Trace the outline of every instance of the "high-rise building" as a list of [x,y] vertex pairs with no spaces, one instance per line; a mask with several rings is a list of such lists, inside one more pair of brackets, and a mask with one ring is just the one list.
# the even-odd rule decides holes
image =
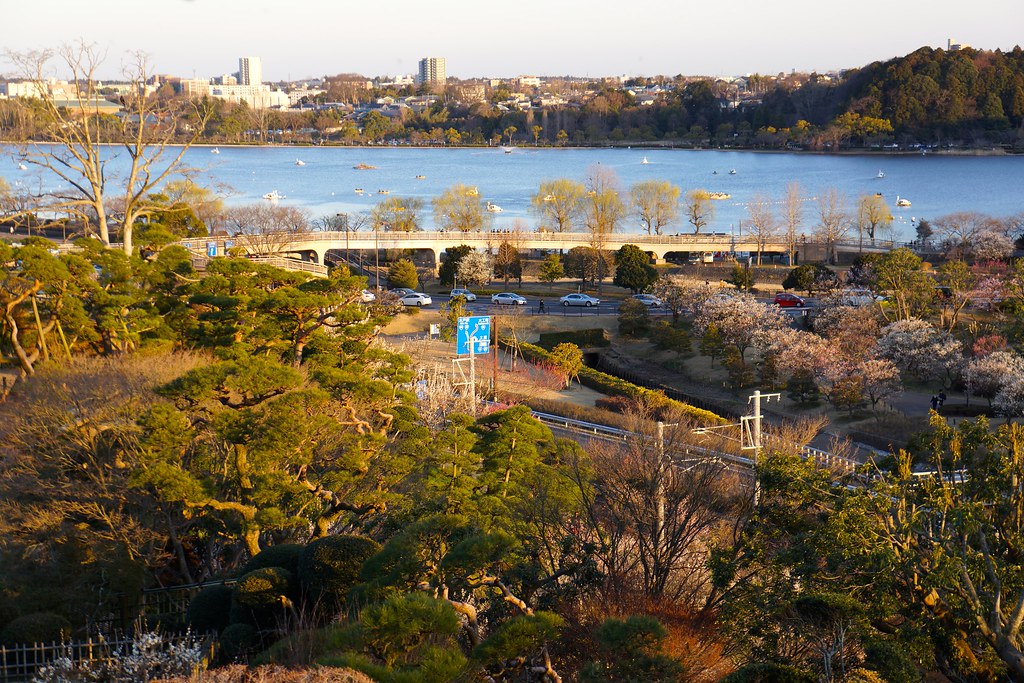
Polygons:
[[419,65],[419,82],[423,84],[439,84],[444,85],[446,82],[446,67],[445,58],[441,57],[427,57],[420,60]]
[[260,57],[243,57],[239,59],[238,85],[261,85],[263,80],[262,77],[262,65]]

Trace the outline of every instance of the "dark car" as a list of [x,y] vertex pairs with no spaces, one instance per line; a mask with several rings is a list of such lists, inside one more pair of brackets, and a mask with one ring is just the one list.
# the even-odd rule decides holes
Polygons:
[[787,292],[780,292],[775,295],[774,303],[780,307],[794,307],[801,308],[806,306],[805,300],[798,296]]

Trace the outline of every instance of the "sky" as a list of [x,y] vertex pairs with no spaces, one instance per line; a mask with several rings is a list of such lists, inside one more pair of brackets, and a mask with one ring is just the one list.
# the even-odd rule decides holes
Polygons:
[[[574,75],[578,76],[735,75],[853,68],[907,54],[923,46],[945,47],[948,38],[980,48],[1009,50],[1024,40],[1024,4],[1019,0],[977,0],[968,4],[946,0],[865,0],[843,3],[825,0],[735,0],[729,3],[706,0],[631,0],[619,3],[572,0],[518,0],[511,2],[452,0],[155,0],[15,0],[4,3],[4,29],[0,44],[7,51],[41,50],[84,39],[107,51],[99,76],[111,80],[120,75],[126,53],[143,50],[158,73],[204,78],[236,72],[240,56],[260,56],[266,81],[297,80],[349,72],[369,76],[415,74],[419,59],[428,56],[446,57],[448,75],[457,78]],[[15,75],[7,59],[0,61],[1,74]]]

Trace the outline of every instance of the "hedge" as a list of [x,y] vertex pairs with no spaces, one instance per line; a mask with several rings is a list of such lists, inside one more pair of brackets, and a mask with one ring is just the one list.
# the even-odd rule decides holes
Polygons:
[[[702,424],[723,425],[729,422],[711,411],[701,409],[665,396],[662,392],[638,386],[620,378],[585,366],[578,374],[581,384],[605,394],[625,396],[642,401],[652,408],[666,408],[681,412]],[[529,361],[550,361],[550,355],[547,350],[532,344],[520,342],[518,346],[524,358]],[[499,342],[506,347],[512,345],[510,341],[503,338]]]
[[304,546],[300,544],[279,544],[267,548],[263,550],[245,564],[240,574],[245,575],[257,570],[269,567],[281,567],[297,575],[299,558]]
[[59,614],[48,612],[38,612],[24,615],[16,618],[6,625],[0,635],[0,643],[6,645],[27,644],[59,641],[70,637],[72,626],[69,620]]
[[232,587],[223,585],[212,585],[203,589],[193,597],[188,606],[186,614],[186,622],[193,631],[200,634],[212,631],[222,631],[230,622],[230,613],[232,602]]
[[371,556],[377,553],[381,547],[375,540],[353,535],[337,535],[316,539],[306,546],[299,558],[299,578],[307,599],[322,603],[324,609],[335,610],[345,605],[347,593],[359,582],[359,576],[363,563]]
[[592,328],[575,331],[567,331],[544,333],[540,335],[537,345],[549,351],[561,343],[571,343],[580,348],[610,347],[610,340],[607,330],[600,328]]

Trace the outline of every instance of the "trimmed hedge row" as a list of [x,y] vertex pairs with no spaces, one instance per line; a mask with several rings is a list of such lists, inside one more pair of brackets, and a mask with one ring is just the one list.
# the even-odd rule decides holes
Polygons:
[[[625,396],[642,401],[653,408],[669,408],[680,412],[705,425],[723,425],[729,422],[711,411],[701,409],[665,396],[662,392],[641,387],[614,376],[585,366],[579,373],[579,380],[583,385],[605,394]],[[527,361],[551,361],[548,351],[536,345],[520,342],[518,347]],[[510,342],[503,338],[499,342],[506,347],[510,346]]]
[[582,329],[584,330],[541,333],[537,345],[549,351],[561,343],[571,343],[580,348],[609,347],[611,342],[607,330],[600,328]]

